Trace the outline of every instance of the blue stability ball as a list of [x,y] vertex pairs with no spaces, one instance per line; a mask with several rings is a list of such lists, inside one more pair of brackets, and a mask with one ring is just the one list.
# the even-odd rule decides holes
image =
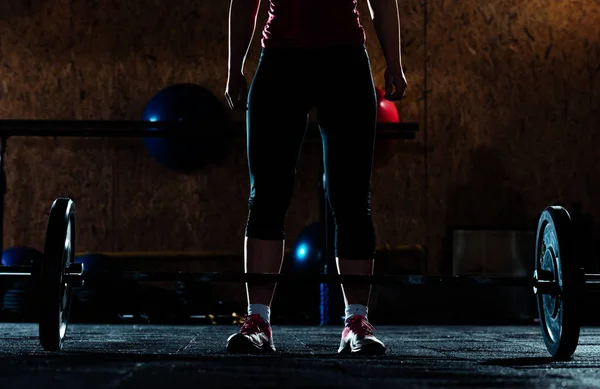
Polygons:
[[2,254],[2,266],[31,266],[32,262],[40,260],[43,258],[43,253],[35,249],[27,247],[15,247],[4,250]]
[[[229,111],[211,91],[201,86],[193,84],[176,84],[163,89],[150,99],[143,112],[143,120],[152,122],[159,121],[194,122],[194,126],[185,130],[189,132],[190,138],[145,138],[144,143],[149,153],[161,164],[171,169],[180,171],[189,172],[199,169],[212,162],[219,162],[226,154],[230,136],[228,125],[229,117]],[[214,125],[214,121],[222,122],[222,125]],[[195,123],[207,121],[205,125]]]
[[83,264],[84,268],[84,272],[93,273],[98,273],[109,270],[108,266],[111,262],[110,258],[102,254],[96,253],[88,253],[88,254],[77,256],[74,261],[75,263],[79,264]]
[[314,222],[303,229],[296,239],[292,247],[292,251],[293,267],[294,271],[307,272],[319,272],[322,266],[322,254],[324,239],[324,230],[320,222]]

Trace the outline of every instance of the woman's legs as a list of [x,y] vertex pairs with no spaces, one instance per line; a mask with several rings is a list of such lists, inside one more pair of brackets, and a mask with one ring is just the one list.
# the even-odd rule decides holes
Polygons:
[[[247,152],[250,180],[249,213],[246,228],[245,257],[245,271],[251,273],[279,273],[282,265],[284,245],[284,219],[291,200],[295,178],[296,166],[306,129],[310,107],[301,74],[293,52],[280,49],[264,53],[249,92],[247,119]],[[248,304],[262,304],[270,306],[276,285],[263,285],[247,284]]]
[[[280,273],[284,251],[284,221],[292,195],[295,178],[296,166],[306,129],[310,107],[303,71],[295,53],[287,50],[264,51],[249,92],[247,119],[247,152],[250,181],[249,212],[246,227],[245,252],[245,273]],[[235,338],[238,345],[242,344],[240,352],[248,351],[248,342],[252,342],[250,350],[273,348],[268,322],[270,318],[270,307],[276,285],[272,284],[266,285],[247,283],[248,315],[252,316],[258,314],[262,320],[259,325],[267,335],[263,337],[260,333],[248,332]],[[229,343],[230,351],[238,351],[231,348],[233,336]]]
[[[374,266],[375,238],[370,205],[371,175],[377,115],[377,101],[368,56],[363,46],[334,50],[325,55],[328,59],[322,75],[324,90],[319,94],[318,117],[323,139],[324,164],[328,197],[335,222],[335,250],[338,273],[349,275],[372,275]],[[384,345],[375,338],[367,321],[367,310],[371,289],[371,285],[342,285],[346,309],[346,328],[343,335],[340,351],[379,353],[386,351]]]
[[[338,269],[341,274],[354,274],[365,275],[372,274],[375,245],[374,229],[371,218],[370,196],[372,163],[377,113],[377,101],[368,56],[363,47],[339,48],[334,60],[326,61],[328,65],[323,74],[328,81],[326,88],[320,96],[318,108],[318,116],[323,138],[324,165],[327,178],[327,192],[335,221],[336,253]],[[361,304],[366,306],[369,300],[370,286],[343,286],[346,304]]]

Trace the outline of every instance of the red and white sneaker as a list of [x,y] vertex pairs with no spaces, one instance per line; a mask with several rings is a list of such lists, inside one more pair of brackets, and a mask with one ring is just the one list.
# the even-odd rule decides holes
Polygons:
[[341,343],[337,353],[347,353],[367,355],[383,355],[386,351],[386,346],[378,339],[374,335],[375,329],[364,316],[352,315],[346,320],[344,329],[342,334]]
[[246,316],[239,332],[230,336],[227,341],[226,352],[235,353],[253,353],[276,352],[273,341],[272,330],[270,324],[257,314]]

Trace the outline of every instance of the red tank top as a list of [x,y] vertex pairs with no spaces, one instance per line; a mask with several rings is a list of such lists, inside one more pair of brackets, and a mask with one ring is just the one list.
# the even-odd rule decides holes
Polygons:
[[333,45],[360,44],[365,44],[365,31],[361,24],[356,0],[270,0],[269,17],[263,31],[262,46],[266,48],[273,47],[290,47],[309,48]]

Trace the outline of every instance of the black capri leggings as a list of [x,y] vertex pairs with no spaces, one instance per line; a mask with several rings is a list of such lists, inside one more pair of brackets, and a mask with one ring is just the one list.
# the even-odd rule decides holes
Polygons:
[[376,123],[377,103],[368,54],[364,45],[309,49],[279,48],[263,49],[258,68],[249,91],[247,118],[247,150],[250,180],[249,214],[246,226],[246,237],[268,240],[283,240],[285,216],[291,200],[295,179],[296,167],[307,126],[310,108],[315,107],[322,137],[326,187],[335,222],[335,251],[337,257],[345,259],[372,259],[375,251],[375,240],[370,201],[372,164]]

